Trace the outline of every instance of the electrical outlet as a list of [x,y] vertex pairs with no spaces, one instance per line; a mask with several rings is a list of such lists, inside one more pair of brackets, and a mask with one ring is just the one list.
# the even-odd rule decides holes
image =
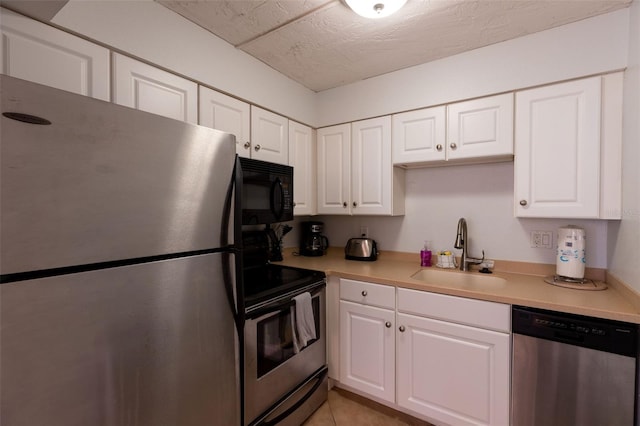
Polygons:
[[360,233],[361,237],[368,237],[368,226],[361,226],[360,229]]
[[531,231],[530,237],[530,246],[533,248],[545,248],[549,249],[553,248],[553,235],[552,231]]

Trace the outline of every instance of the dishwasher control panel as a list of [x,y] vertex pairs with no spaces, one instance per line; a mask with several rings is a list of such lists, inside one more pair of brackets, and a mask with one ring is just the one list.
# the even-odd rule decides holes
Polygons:
[[602,350],[627,356],[636,357],[638,352],[638,332],[639,326],[635,324],[551,311],[533,308],[514,306],[512,310],[512,325],[513,333],[522,334],[545,339],[553,340],[597,350]]

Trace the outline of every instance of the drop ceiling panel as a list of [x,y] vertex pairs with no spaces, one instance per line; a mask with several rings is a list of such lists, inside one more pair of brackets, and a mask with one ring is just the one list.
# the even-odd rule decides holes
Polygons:
[[192,0],[188,1],[178,0],[157,0],[157,1],[195,23],[215,34],[229,43],[236,46],[272,30],[290,21],[306,14],[328,3],[332,3],[336,0]]
[[163,4],[205,28],[280,72],[314,91],[320,91],[464,52],[488,45],[555,27],[629,6],[631,0],[409,0],[403,9],[390,17],[378,20],[371,20],[359,17],[339,0],[289,1],[284,0],[168,1],[162,0]]

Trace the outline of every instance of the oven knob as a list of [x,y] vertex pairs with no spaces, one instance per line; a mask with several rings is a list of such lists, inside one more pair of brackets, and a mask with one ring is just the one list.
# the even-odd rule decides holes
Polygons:
[[404,326],[400,326],[399,329],[400,332],[404,332],[405,331],[405,327]]
[[366,290],[363,290],[361,293],[363,297],[366,297],[368,293],[367,292]]
[[392,324],[391,323],[387,321],[385,324],[385,325],[387,328],[391,328]]

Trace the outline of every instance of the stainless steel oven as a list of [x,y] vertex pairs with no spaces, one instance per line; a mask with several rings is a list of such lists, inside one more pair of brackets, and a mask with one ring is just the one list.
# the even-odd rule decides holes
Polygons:
[[[325,292],[326,284],[323,278],[318,281],[305,285],[283,290],[269,298],[246,307],[244,379],[245,383],[244,415],[246,425],[298,425],[327,399],[327,382],[325,313],[326,309]],[[297,352],[294,347],[296,304],[293,298],[305,292],[310,292],[316,334],[316,338]]]

